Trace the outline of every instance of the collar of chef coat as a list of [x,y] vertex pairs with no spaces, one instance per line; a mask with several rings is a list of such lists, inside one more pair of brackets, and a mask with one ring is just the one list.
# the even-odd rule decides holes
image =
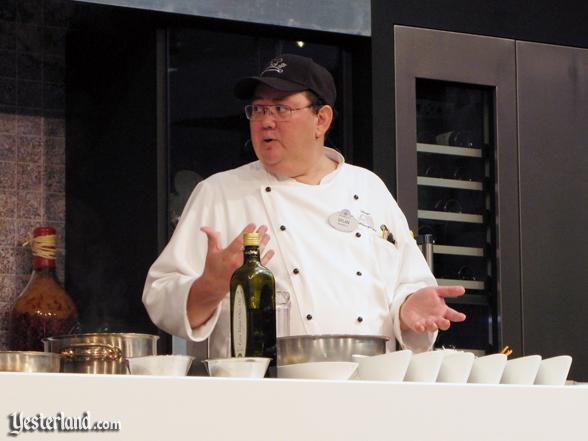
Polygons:
[[[327,147],[323,147],[325,153],[328,158],[336,162],[337,164],[336,168],[321,179],[319,185],[323,185],[328,183],[332,181],[337,175],[340,171],[342,167],[345,162],[343,155],[336,150],[332,148]],[[279,177],[272,174],[268,171],[264,169],[269,176],[270,176],[277,182],[285,184],[304,185],[309,185],[301,183],[294,178],[286,177]]]

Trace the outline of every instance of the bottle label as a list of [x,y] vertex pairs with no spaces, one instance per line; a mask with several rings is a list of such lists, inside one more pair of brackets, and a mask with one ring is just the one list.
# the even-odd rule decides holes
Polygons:
[[247,311],[243,287],[239,284],[235,291],[233,310],[233,327],[232,331],[233,339],[233,346],[235,357],[243,357],[246,355],[247,337]]

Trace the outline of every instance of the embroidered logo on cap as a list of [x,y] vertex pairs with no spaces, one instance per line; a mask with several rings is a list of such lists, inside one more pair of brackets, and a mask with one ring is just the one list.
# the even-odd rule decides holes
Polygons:
[[260,76],[262,76],[266,73],[268,72],[272,72],[283,73],[283,68],[287,66],[287,64],[283,62],[283,58],[279,57],[281,58],[275,58],[271,60],[266,68],[261,72]]

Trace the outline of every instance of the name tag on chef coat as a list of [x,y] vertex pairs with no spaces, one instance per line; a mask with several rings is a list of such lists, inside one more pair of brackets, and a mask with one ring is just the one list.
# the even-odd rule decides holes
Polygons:
[[329,224],[334,228],[339,231],[346,232],[351,232],[355,231],[358,227],[358,222],[348,209],[344,209],[329,215],[328,220]]

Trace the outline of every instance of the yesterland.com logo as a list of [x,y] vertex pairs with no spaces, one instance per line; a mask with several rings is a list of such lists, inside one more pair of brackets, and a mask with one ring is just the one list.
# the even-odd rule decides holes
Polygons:
[[24,432],[33,432],[37,431],[46,432],[77,432],[100,431],[116,431],[120,430],[120,422],[97,421],[93,425],[91,424],[89,412],[83,412],[82,416],[76,417],[64,416],[63,412],[59,412],[53,417],[46,416],[41,413],[31,416],[23,416],[19,410],[8,415],[9,425],[9,430],[8,435],[15,437]]

